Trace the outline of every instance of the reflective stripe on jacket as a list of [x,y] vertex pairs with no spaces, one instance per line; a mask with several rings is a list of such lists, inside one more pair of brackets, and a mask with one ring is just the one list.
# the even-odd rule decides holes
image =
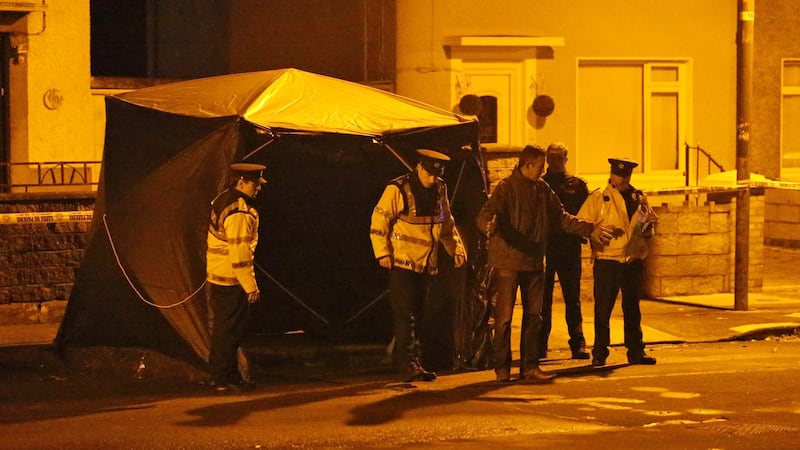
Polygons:
[[593,244],[592,249],[593,258],[627,262],[637,259],[644,259],[647,255],[647,246],[642,231],[642,225],[639,219],[641,214],[637,212],[629,219],[624,198],[613,184],[609,183],[604,190],[596,190],[592,192],[578,213],[579,217],[594,221],[600,221],[604,225],[614,227],[614,235],[609,244],[601,248]]
[[211,220],[207,236],[207,281],[214,284],[228,286],[239,284],[247,292],[255,292],[258,288],[256,282],[254,270],[254,252],[258,242],[258,231],[259,221],[258,214],[255,208],[249,204],[244,194],[234,189],[229,189],[218,195],[212,203]]
[[422,215],[418,209],[416,199],[411,188],[411,177],[417,174],[413,172],[391,181],[386,187],[371,216],[370,237],[376,260],[388,256],[392,256],[394,266],[421,273],[427,270],[431,275],[438,272],[437,245],[440,241],[449,255],[453,256],[459,254],[466,257],[466,251],[452,217],[447,199],[446,186],[440,179],[436,183],[436,204],[432,215]]

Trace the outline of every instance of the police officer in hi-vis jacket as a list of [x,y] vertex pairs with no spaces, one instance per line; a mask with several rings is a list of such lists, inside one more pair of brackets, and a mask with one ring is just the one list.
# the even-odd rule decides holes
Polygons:
[[420,329],[425,298],[431,278],[438,273],[438,245],[442,245],[445,251],[454,258],[455,267],[461,267],[467,259],[466,251],[455,225],[450,209],[445,182],[440,178],[444,173],[444,162],[450,159],[447,155],[433,150],[421,149],[417,151],[419,159],[414,171],[390,181],[376,205],[371,216],[370,236],[375,258],[381,267],[389,270],[389,293],[393,315],[396,361],[404,381],[434,381],[437,374],[424,368],[421,361]]
[[593,191],[580,210],[578,216],[589,220],[598,221],[613,228],[613,238],[605,244],[592,241],[594,288],[594,315],[595,337],[592,366],[604,366],[609,355],[608,347],[610,343],[610,318],[618,293],[622,291],[622,307],[624,318],[624,343],[627,349],[627,359],[630,364],[656,364],[656,358],[645,354],[641,324],[640,299],[642,295],[642,288],[644,261],[648,251],[647,241],[652,235],[658,218],[648,204],[646,196],[630,184],[632,172],[639,163],[625,158],[610,158],[610,179],[605,189]]
[[209,227],[207,235],[206,270],[207,292],[211,321],[211,347],[209,361],[213,384],[217,390],[248,390],[254,387],[251,381],[240,376],[238,353],[247,361],[240,347],[246,332],[246,318],[248,303],[259,301],[260,293],[254,274],[254,252],[258,242],[259,215],[254,205],[254,199],[266,182],[263,176],[264,165],[251,163],[235,163],[230,165],[232,183],[212,201]]

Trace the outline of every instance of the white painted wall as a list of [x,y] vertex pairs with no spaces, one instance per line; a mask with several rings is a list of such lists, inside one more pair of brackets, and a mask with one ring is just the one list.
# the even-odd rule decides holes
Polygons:
[[[48,0],[44,14],[35,11],[28,14],[27,25],[29,36],[21,38],[27,41],[28,53],[24,61],[10,67],[10,93],[11,149],[12,161],[100,160],[101,156],[94,144],[95,131],[93,125],[94,110],[91,96],[89,12],[89,0]],[[45,106],[44,97],[49,90],[54,90],[62,98],[60,106],[52,110]]]

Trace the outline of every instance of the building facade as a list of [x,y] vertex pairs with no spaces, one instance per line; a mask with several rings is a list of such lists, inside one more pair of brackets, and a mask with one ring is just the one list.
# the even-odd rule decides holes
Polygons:
[[[504,0],[496,3],[476,0],[269,0],[190,0],[115,2],[92,0],[0,0],[0,194],[7,215],[52,211],[50,206],[21,206],[7,199],[36,185],[38,191],[86,190],[99,179],[99,163],[82,172],[78,162],[102,160],[105,123],[105,96],[168,81],[231,73],[291,67],[372,85],[443,108],[480,118],[484,147],[508,154],[497,172],[498,179],[516,163],[513,152],[528,143],[564,142],[571,149],[568,170],[588,179],[593,189],[607,181],[607,157],[630,157],[641,162],[634,184],[645,189],[684,187],[691,172],[731,170],[736,167],[738,1],[730,0],[675,0],[670,2],[614,0]],[[800,42],[793,36],[800,27],[800,4],[795,0],[760,0],[756,6],[749,170],[774,179],[800,182]],[[672,205],[663,208],[666,235],[654,250],[652,273],[663,269],[663,278],[650,277],[650,291],[680,293],[731,289],[731,246],[705,245],[711,227],[686,227],[673,217],[717,217],[702,223],[717,224],[728,207]],[[750,212],[764,219],[751,221],[751,287],[758,288],[761,243],[800,248],[800,189],[769,190]],[[65,251],[71,264],[79,259],[84,224],[35,228],[55,246],[46,252]],[[24,301],[45,301],[55,285],[59,298],[69,292],[64,280],[44,280],[46,287],[30,290],[21,274],[15,283],[33,294]],[[652,285],[687,267],[713,270],[696,279]],[[726,255],[730,258],[719,267],[697,263],[699,255]],[[42,273],[41,259],[33,258],[19,273]],[[687,228],[700,244],[684,250]],[[712,167],[696,148],[707,151],[721,167]],[[76,246],[64,250],[64,232]],[[88,223],[86,211],[69,211]],[[678,257],[692,257],[690,266]]]
[[[102,3],[88,0],[31,0],[0,3],[0,33],[4,40],[6,110],[1,163],[101,160],[104,125],[103,96],[154,82],[238,72],[292,67],[374,85],[459,113],[463,97],[480,99],[484,142],[488,148],[561,141],[573,149],[568,168],[598,184],[604,182],[607,155],[628,156],[641,162],[637,179],[651,186],[677,186],[685,184],[687,163],[690,171],[706,168],[707,161],[685,147],[701,146],[727,171],[736,167],[736,95],[738,2],[733,0],[611,1],[504,0],[498,4],[474,0],[270,1],[222,0],[155,2],[141,1],[136,13],[114,18],[124,24],[100,27],[107,16],[98,16]],[[769,0],[756,4],[750,170],[775,179],[800,180],[800,42],[792,37],[800,21],[799,6],[793,0]],[[113,50],[114,39],[99,32],[103,30],[126,29],[124,20],[132,21],[127,38],[145,41],[134,47],[119,47],[114,59],[99,60]],[[139,61],[130,75],[91,73],[101,67],[108,71],[128,60]],[[15,167],[16,173],[4,172],[4,177],[19,180],[31,177],[24,167]]]

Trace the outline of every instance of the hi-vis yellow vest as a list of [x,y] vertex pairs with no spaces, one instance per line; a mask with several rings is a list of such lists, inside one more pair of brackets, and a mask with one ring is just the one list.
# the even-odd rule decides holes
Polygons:
[[466,256],[466,252],[452,216],[447,198],[446,186],[442,180],[436,180],[437,202],[433,215],[422,216],[418,214],[416,202],[411,189],[410,177],[418,175],[413,172],[391,181],[386,187],[371,216],[370,236],[375,257],[379,259],[385,256],[392,256],[394,266],[419,273],[426,272],[436,274],[439,268],[436,249],[439,241],[451,256],[458,254]]
[[245,292],[255,292],[258,288],[256,282],[254,270],[254,252],[258,242],[258,231],[259,221],[258,214],[255,208],[248,204],[243,194],[234,189],[229,189],[218,195],[212,203],[211,220],[207,236],[207,282],[225,286],[241,285]]

